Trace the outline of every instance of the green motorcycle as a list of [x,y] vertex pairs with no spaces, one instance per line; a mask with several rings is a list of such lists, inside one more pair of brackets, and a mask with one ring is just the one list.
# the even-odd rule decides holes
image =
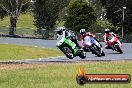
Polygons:
[[82,50],[84,49],[79,49],[74,42],[73,43],[70,39],[62,37],[61,37],[57,43],[56,44],[56,45],[66,56],[67,57],[70,59],[72,59],[76,56],[78,56],[82,59],[86,58],[86,53]]

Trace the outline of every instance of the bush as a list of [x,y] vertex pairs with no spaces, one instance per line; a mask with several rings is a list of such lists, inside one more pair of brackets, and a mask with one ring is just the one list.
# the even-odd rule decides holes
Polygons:
[[96,22],[96,18],[94,8],[92,6],[91,7],[89,3],[83,0],[76,0],[76,1],[68,6],[68,12],[66,18],[65,26],[71,30],[76,31],[78,31],[83,28],[85,29],[89,29],[90,26]]

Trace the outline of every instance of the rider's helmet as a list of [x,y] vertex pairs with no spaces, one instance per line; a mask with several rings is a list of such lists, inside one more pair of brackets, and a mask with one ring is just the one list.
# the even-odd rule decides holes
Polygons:
[[86,32],[85,29],[80,29],[80,33],[82,37],[85,37],[86,36]]
[[105,33],[108,34],[110,33],[110,29],[106,28],[108,29],[105,29]]
[[57,27],[57,29],[55,31],[58,33],[56,34],[62,35],[64,30],[65,30],[65,29],[64,25],[63,27]]

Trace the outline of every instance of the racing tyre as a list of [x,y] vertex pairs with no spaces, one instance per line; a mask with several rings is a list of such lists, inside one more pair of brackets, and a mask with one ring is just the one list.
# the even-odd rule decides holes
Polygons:
[[64,47],[63,49],[62,47],[62,51],[66,56],[67,57],[70,59],[73,59],[74,57],[74,56],[72,52],[68,47]]
[[91,49],[92,53],[93,53],[99,57],[101,57],[100,51],[95,49],[93,46]]
[[101,56],[105,56],[104,50],[103,52],[102,50]]
[[85,52],[81,52],[79,55],[79,56],[81,59],[85,59],[86,57],[86,53]]
[[123,52],[119,46],[120,45],[117,45],[115,46],[118,52],[123,53]]

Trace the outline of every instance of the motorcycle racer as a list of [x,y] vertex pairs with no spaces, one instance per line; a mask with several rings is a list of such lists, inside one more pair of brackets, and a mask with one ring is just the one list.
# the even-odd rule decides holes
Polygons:
[[76,44],[77,47],[80,48],[80,45],[79,45],[75,35],[73,32],[67,29],[65,28],[67,27],[62,26],[64,27],[57,27],[57,30],[56,30],[58,38],[57,39],[60,37],[68,38],[69,39]]
[[76,56],[78,56],[82,59],[84,59],[86,57],[86,53],[78,47],[77,48],[77,43],[79,45],[77,41],[76,44],[74,40],[73,42],[73,34],[69,32],[71,31],[68,30],[64,27],[58,27],[57,30],[54,31],[56,31],[58,36],[57,40],[58,40],[56,44],[56,45],[66,56],[67,57],[70,59],[72,59]]
[[81,29],[80,31],[81,37],[82,46],[84,49],[85,45],[85,42],[87,42],[83,39],[88,36],[89,36],[93,37],[93,41],[97,46],[101,47],[101,44],[96,40],[95,35],[90,32],[88,32],[86,33],[85,29]]
[[85,52],[92,52],[92,54],[94,54],[98,56],[98,57],[105,56],[105,54],[103,50],[102,46],[95,37],[95,35],[94,35],[90,32],[88,32],[86,33],[85,29],[81,29],[80,32],[82,38],[81,43],[82,41],[82,47]]
[[[109,39],[110,38],[108,37],[113,36],[119,39],[120,38],[109,29],[107,29],[109,28],[105,29],[105,35],[103,36],[104,38],[104,42],[106,43],[105,48],[108,49],[109,49],[109,43],[108,45]],[[120,43],[120,42],[119,41],[119,43]]]

